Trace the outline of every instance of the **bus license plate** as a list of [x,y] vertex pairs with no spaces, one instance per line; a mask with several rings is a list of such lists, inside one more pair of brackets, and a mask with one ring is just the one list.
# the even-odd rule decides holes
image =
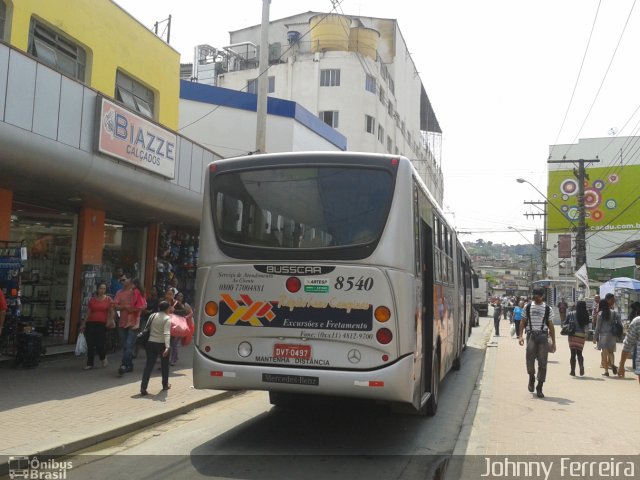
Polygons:
[[307,345],[276,344],[275,343],[273,351],[273,357],[276,358],[307,359],[311,359],[311,346]]

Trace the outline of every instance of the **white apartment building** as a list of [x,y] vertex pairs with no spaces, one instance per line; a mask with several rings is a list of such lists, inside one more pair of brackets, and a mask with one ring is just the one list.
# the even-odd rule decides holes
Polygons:
[[[441,168],[441,129],[396,20],[311,12],[307,12],[270,22],[268,37],[269,47],[268,96],[295,101],[346,137],[349,150],[397,154],[410,158],[436,199],[442,204],[443,194],[443,180]],[[257,93],[258,62],[261,25],[230,32],[230,45],[222,48],[203,45],[197,47],[191,72],[183,66],[183,78],[230,89]],[[267,138],[271,134],[267,124]]]

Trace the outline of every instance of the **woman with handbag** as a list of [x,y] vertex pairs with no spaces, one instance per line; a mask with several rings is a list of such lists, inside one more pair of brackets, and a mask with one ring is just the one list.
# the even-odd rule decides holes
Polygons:
[[615,325],[620,323],[619,313],[610,309],[609,303],[605,298],[599,302],[599,310],[594,337],[594,342],[597,343],[597,348],[601,350],[602,366],[604,370],[603,376],[609,376],[609,366],[615,376],[617,374],[617,368],[615,364],[615,355],[617,338],[614,333]]
[[[183,295],[179,292],[175,296],[174,289],[170,288],[165,291],[164,300],[170,303],[173,308],[172,320],[176,322],[179,320],[186,326],[188,322],[188,317],[193,315],[193,311],[189,304],[183,302]],[[170,365],[173,366],[178,362],[178,350],[181,343],[182,337],[178,336],[174,333],[171,337],[170,347],[171,345]]]
[[640,341],[640,305],[638,302],[634,302],[631,306],[631,313],[630,318],[634,317],[629,326],[623,342],[623,346],[621,354],[620,363],[618,369],[618,375],[621,379],[625,377],[625,363],[627,358],[632,357],[633,361],[633,370],[636,375],[638,375],[638,381],[640,382],[640,357],[639,353]]
[[171,322],[169,314],[173,311],[170,303],[166,301],[162,301],[159,305],[159,311],[149,317],[145,330],[149,330],[149,338],[145,346],[146,354],[146,364],[143,373],[140,392],[142,397],[148,394],[147,389],[151,374],[156,361],[159,355],[161,360],[162,386],[162,390],[169,390],[171,386],[168,381],[169,373],[170,331]]
[[570,375],[575,377],[576,358],[579,365],[580,376],[584,376],[585,371],[584,368],[583,347],[585,342],[587,327],[590,321],[589,315],[585,301],[580,300],[576,302],[575,309],[569,312],[566,317],[565,325],[568,332],[568,342],[571,353],[570,364]]
[[85,334],[87,345],[87,363],[84,369],[89,370],[94,369],[94,359],[96,352],[100,359],[102,367],[106,367],[108,363],[106,356],[106,329],[115,327],[113,316],[112,301],[110,297],[106,295],[107,290],[107,286],[105,282],[100,282],[97,286],[97,290],[88,303],[87,314],[80,327],[80,332]]

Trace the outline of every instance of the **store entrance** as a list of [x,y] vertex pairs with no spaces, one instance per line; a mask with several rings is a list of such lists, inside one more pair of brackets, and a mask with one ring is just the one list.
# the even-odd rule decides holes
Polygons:
[[[144,260],[146,253],[146,228],[109,221],[105,225],[105,243],[103,254],[102,274],[107,283],[109,295],[114,295],[119,287],[118,279],[114,277],[114,273],[119,269],[135,278],[144,279],[145,270]],[[148,286],[144,285],[146,291]]]
[[57,345],[66,343],[68,334],[72,255],[72,246],[74,241],[75,219],[74,215],[16,204],[11,220],[10,241],[19,242],[26,247],[27,257],[23,262],[20,276],[21,308],[13,326],[16,333],[23,331],[33,331],[41,333],[44,345]]

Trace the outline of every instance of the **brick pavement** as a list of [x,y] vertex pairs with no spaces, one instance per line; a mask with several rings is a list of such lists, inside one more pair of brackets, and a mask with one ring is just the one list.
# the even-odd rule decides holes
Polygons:
[[58,454],[68,453],[117,436],[228,396],[226,392],[193,389],[191,372],[192,346],[182,349],[178,364],[170,370],[171,389],[165,393],[161,389],[160,371],[154,371],[149,384],[149,395],[143,398],[139,394],[144,355],[136,360],[134,372],[117,377],[120,353],[108,355],[110,366],[83,371],[86,359],[67,354],[44,359],[36,369],[14,369],[7,365],[0,366],[0,466],[6,463],[11,455]]
[[[475,332],[485,337],[488,346],[485,359],[454,453],[482,455],[493,454],[593,454],[637,455],[640,438],[637,421],[640,416],[640,387],[635,376],[629,371],[626,380],[600,376],[599,355],[589,342],[584,346],[586,375],[582,377],[569,377],[569,352],[566,337],[559,337],[558,351],[550,356],[544,399],[539,399],[526,390],[527,378],[523,347],[508,336],[507,321],[503,322],[504,337],[492,337],[492,320],[484,317]],[[178,365],[171,370],[171,391],[162,393],[159,372],[155,370],[149,386],[150,396],[140,398],[139,391],[143,359],[138,359],[135,372],[118,378],[116,374],[119,354],[110,355],[110,367],[83,371],[85,359],[67,355],[45,360],[36,369],[28,370],[0,366],[0,471],[10,455],[59,454],[69,453],[148,425],[229,395],[225,392],[196,390],[192,388],[190,348],[183,350]]]
[[[567,337],[560,336],[558,327],[557,351],[549,356],[547,380],[544,386],[545,399],[539,399],[527,390],[528,379],[525,362],[525,348],[508,335],[508,321],[502,321],[500,337],[493,337],[492,319],[482,319],[482,330],[489,341],[484,365],[479,376],[474,394],[478,401],[470,406],[465,423],[467,427],[456,446],[455,454],[490,455],[638,455],[640,451],[640,430],[637,423],[640,418],[640,386],[628,359],[626,378],[603,377],[600,367],[600,352],[594,349],[591,342],[586,341],[583,353],[585,358],[585,377],[571,377],[569,363],[570,354]],[[617,343],[616,362],[620,358],[621,344]]]

